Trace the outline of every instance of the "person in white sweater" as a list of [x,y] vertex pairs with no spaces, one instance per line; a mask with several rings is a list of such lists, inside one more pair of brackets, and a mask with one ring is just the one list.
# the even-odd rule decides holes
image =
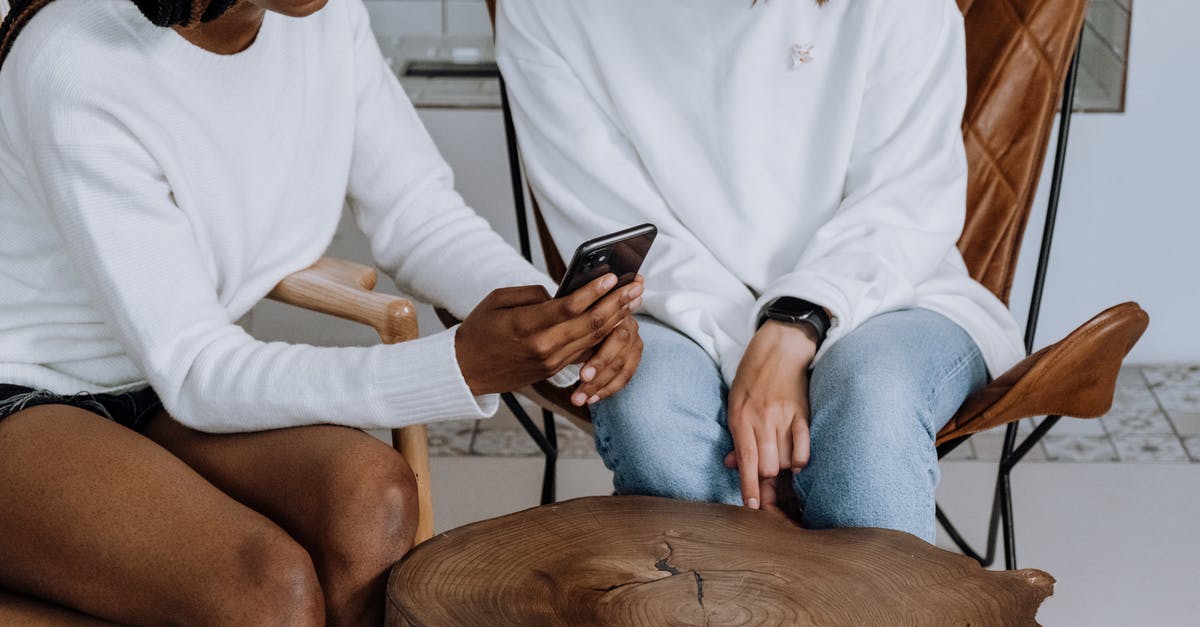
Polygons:
[[966,160],[960,127],[965,98],[965,48],[962,18],[953,0],[654,0],[503,0],[497,20],[498,58],[510,92],[524,160],[550,230],[564,254],[572,242],[629,223],[653,221],[660,234],[643,270],[647,280],[642,335],[646,345],[641,368],[626,389],[592,408],[598,450],[614,474],[616,490],[772,508],[794,495],[808,527],[884,526],[935,540],[934,490],[939,477],[934,437],[966,397],[1023,356],[1018,327],[1003,303],[970,278],[956,245],[965,217]]
[[[608,274],[562,300],[548,298],[549,279],[521,258],[453,190],[451,175],[376,45],[362,0],[60,0],[17,1],[0,34],[0,510],[0,623],[62,617],[71,610],[126,624],[368,624],[381,621],[386,572],[412,544],[416,511],[411,470],[397,452],[358,429],[492,415],[500,393],[549,377],[565,385],[576,380],[562,368],[585,360],[577,396],[604,399],[630,378],[642,350],[635,320],[643,283],[614,288],[616,277]],[[312,264],[327,249],[346,204],[369,239],[374,259],[405,290],[466,320],[458,327],[404,344],[332,348],[258,342],[234,323],[286,276]]]

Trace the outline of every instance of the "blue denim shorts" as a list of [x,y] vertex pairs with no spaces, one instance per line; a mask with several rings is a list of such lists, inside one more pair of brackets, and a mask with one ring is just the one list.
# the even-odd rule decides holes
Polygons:
[[83,392],[67,395],[21,386],[0,383],[0,420],[29,408],[45,405],[64,405],[85,410],[132,429],[140,431],[145,425],[163,406],[157,394],[149,387],[126,392],[108,394]]

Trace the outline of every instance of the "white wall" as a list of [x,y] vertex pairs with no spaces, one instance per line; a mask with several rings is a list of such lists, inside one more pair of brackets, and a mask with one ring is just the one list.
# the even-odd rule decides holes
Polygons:
[[[1200,66],[1196,55],[1197,27],[1200,22],[1200,3],[1195,0],[1138,0],[1133,4],[1127,108],[1124,114],[1087,114],[1074,117],[1061,204],[1038,335],[1038,346],[1057,340],[1109,305],[1135,299],[1150,313],[1151,326],[1129,359],[1133,362],[1168,361],[1200,362],[1200,196],[1195,191],[1200,179]],[[1040,193],[1030,223],[1011,303],[1023,322],[1027,310],[1040,239],[1052,158],[1048,159]]]

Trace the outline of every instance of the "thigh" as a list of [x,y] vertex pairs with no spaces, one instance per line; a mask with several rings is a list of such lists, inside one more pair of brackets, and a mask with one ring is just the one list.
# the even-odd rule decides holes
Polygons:
[[716,363],[694,342],[679,332],[648,317],[638,317],[644,348],[640,368],[625,388],[592,408],[597,449],[614,475],[616,489],[622,493],[651,494],[679,498],[740,504],[740,493],[735,472],[724,467],[723,458],[733,447],[726,423],[726,403],[727,391]]
[[0,590],[0,625],[20,625],[24,627],[94,627],[111,626],[115,624],[40,600]]
[[877,430],[887,433],[919,425],[931,442],[969,395],[987,383],[987,371],[978,346],[962,328],[941,314],[922,309],[910,309],[882,314],[869,320],[835,344],[814,368],[810,381],[810,399],[814,430],[860,421],[867,423],[854,428],[867,436]]
[[811,424],[811,463],[795,477],[796,492],[804,503],[806,523],[814,527],[883,527],[906,531],[931,541],[934,535],[933,494],[939,479],[935,443],[937,430],[949,420],[968,395],[986,383],[986,368],[977,345],[961,328],[940,314],[918,309],[888,313],[873,318],[835,344],[812,371],[810,384]]
[[[314,554],[322,552],[347,527],[367,528],[373,522],[396,528],[388,532],[411,543],[416,524],[415,509],[408,501],[415,493],[415,481],[405,459],[389,445],[360,430],[337,426],[321,425],[237,434],[208,434],[190,430],[163,413],[150,420],[144,434],[195,469],[199,474],[226,493],[276,522]],[[394,514],[392,521],[364,520]]]
[[[230,592],[238,588],[250,603],[266,603],[277,591],[292,590],[305,579],[316,581],[304,551],[266,518],[229,498],[159,446],[128,429],[83,410],[59,405],[48,405],[21,411],[0,422],[0,541],[0,587],[122,623],[152,623],[250,620],[251,616]],[[282,582],[277,589],[264,590],[267,581]],[[320,606],[307,608],[308,615],[319,614]],[[276,603],[295,601],[291,596]]]

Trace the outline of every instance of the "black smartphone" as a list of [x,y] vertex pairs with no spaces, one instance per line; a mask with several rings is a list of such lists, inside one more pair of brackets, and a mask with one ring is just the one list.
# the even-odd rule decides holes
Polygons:
[[615,289],[634,280],[657,234],[657,228],[652,224],[644,224],[589,240],[578,247],[555,296],[557,298],[568,295],[604,274],[613,273],[619,278]]

